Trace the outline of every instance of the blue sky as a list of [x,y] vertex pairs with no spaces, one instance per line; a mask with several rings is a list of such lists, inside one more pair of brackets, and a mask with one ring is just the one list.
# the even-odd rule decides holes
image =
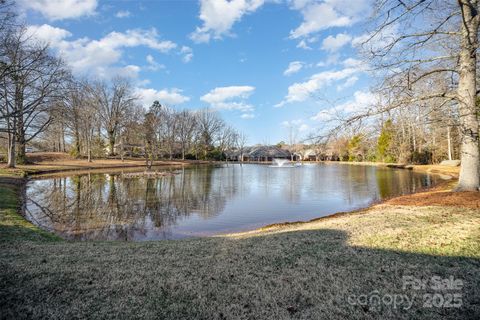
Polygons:
[[319,130],[338,113],[348,113],[373,102],[375,98],[369,91],[369,81],[364,64],[360,62],[355,48],[365,37],[363,26],[368,15],[370,0],[307,0],[285,1],[252,0],[150,1],[54,0],[19,0],[19,5],[32,33],[41,40],[49,42],[52,48],[61,54],[77,75],[107,79],[117,74],[130,77],[145,108],[156,98],[162,103],[180,109],[209,107],[219,110],[226,121],[247,134],[250,143],[276,143],[282,140],[288,141],[291,126],[297,140]]

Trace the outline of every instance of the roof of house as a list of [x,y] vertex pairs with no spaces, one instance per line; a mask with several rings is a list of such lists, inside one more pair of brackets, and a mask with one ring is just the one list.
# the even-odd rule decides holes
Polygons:
[[260,157],[283,158],[290,157],[291,153],[287,150],[285,150],[275,146],[260,146],[252,149],[248,154],[251,157],[255,157],[253,158]]

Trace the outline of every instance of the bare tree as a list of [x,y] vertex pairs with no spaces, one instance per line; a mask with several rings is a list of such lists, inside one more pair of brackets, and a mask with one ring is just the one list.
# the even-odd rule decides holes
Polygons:
[[17,17],[14,6],[14,2],[9,0],[0,0],[0,43],[3,45],[0,45],[0,79],[4,79],[11,70],[8,62],[7,49],[8,48],[4,45],[7,44],[11,36],[19,26],[17,21]]
[[193,140],[197,125],[197,120],[192,112],[187,110],[182,110],[178,115],[178,136],[181,148],[182,160],[185,160],[186,151],[190,146],[193,142]]
[[[379,92],[385,100],[380,108],[372,108],[348,118],[342,125],[353,123],[370,116],[376,115],[409,105],[425,106],[424,102],[436,99],[438,107],[457,100],[459,119],[459,128],[461,135],[461,169],[457,190],[478,190],[480,182],[479,169],[479,132],[476,99],[477,87],[476,78],[479,19],[478,10],[478,0],[457,0],[456,3],[442,0],[378,0],[375,4],[372,32],[366,38],[362,47],[377,76],[386,79],[379,86]],[[449,80],[448,86],[439,85],[432,79],[442,77]],[[428,86],[428,91],[422,89]]]
[[218,149],[220,150],[221,154],[225,156],[225,159],[227,162],[228,158],[228,152],[234,149],[237,143],[238,135],[238,134],[234,129],[230,127],[225,125],[220,131],[218,137]]
[[218,134],[220,133],[222,129],[225,125],[223,120],[219,117],[217,113],[209,109],[200,110],[197,116],[199,134],[200,144],[202,148],[203,156],[206,159],[208,150],[214,145],[218,138]]
[[73,150],[71,150],[72,155],[76,157],[81,155],[82,144],[82,140],[80,120],[83,105],[85,104],[85,92],[83,89],[86,84],[82,84],[81,82],[71,78],[68,84],[67,88],[66,93],[62,102],[63,113],[64,119],[66,126],[67,132],[73,140]]
[[93,95],[98,106],[102,123],[106,133],[108,142],[110,155],[115,155],[115,143],[129,107],[130,109],[138,98],[132,93],[132,87],[130,82],[126,78],[116,77],[112,79],[110,86],[104,82],[97,82],[93,87]]
[[174,110],[170,108],[164,108],[164,116],[166,137],[165,138],[165,144],[167,148],[168,155],[170,160],[172,160],[174,156],[175,150],[175,146],[177,141],[178,129],[178,113]]
[[248,138],[246,134],[242,132],[239,132],[236,141],[236,146],[238,150],[240,158],[240,161],[243,162],[244,160],[244,153]]
[[152,167],[154,159],[156,158],[156,149],[155,147],[157,143],[156,134],[156,127],[158,123],[158,119],[153,112],[149,112],[145,115],[144,126],[144,145],[145,159],[148,170]]
[[3,90],[0,96],[2,103],[1,113],[4,124],[3,131],[7,131],[9,138],[9,155],[8,163],[9,167],[15,167],[15,155],[19,163],[25,163],[25,148],[27,143],[45,130],[52,120],[51,115],[48,111],[55,105],[62,93],[64,83],[67,73],[61,60],[51,55],[47,45],[41,45],[28,37],[25,28],[18,28],[3,40],[5,64],[8,72],[3,73],[1,80]]

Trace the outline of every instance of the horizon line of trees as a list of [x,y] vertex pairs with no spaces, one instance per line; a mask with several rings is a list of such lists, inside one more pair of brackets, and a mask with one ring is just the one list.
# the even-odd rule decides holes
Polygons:
[[119,153],[123,159],[125,145],[132,144],[143,150],[136,153],[144,155],[148,163],[161,158],[188,157],[198,159],[224,159],[226,150],[246,144],[246,137],[230,126],[214,111],[207,109],[194,111],[190,110],[179,110],[163,106],[156,100],[147,112],[140,104],[140,97],[135,95],[132,83],[126,78],[117,76],[107,81],[103,80],[76,78],[66,64],[50,50],[48,45],[36,40],[28,31],[27,27],[18,20],[13,1],[0,0],[0,143],[6,150],[8,168],[27,163],[26,152],[27,145],[43,145],[44,149],[67,152],[76,157],[85,157],[89,162],[95,157],[115,156]]

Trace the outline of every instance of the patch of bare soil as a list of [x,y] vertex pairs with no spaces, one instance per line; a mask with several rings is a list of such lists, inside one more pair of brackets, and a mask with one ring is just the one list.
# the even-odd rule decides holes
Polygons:
[[468,191],[462,192],[440,191],[426,191],[428,192],[423,192],[394,198],[387,201],[386,204],[396,205],[419,206],[456,206],[476,209],[480,209],[480,192]]

